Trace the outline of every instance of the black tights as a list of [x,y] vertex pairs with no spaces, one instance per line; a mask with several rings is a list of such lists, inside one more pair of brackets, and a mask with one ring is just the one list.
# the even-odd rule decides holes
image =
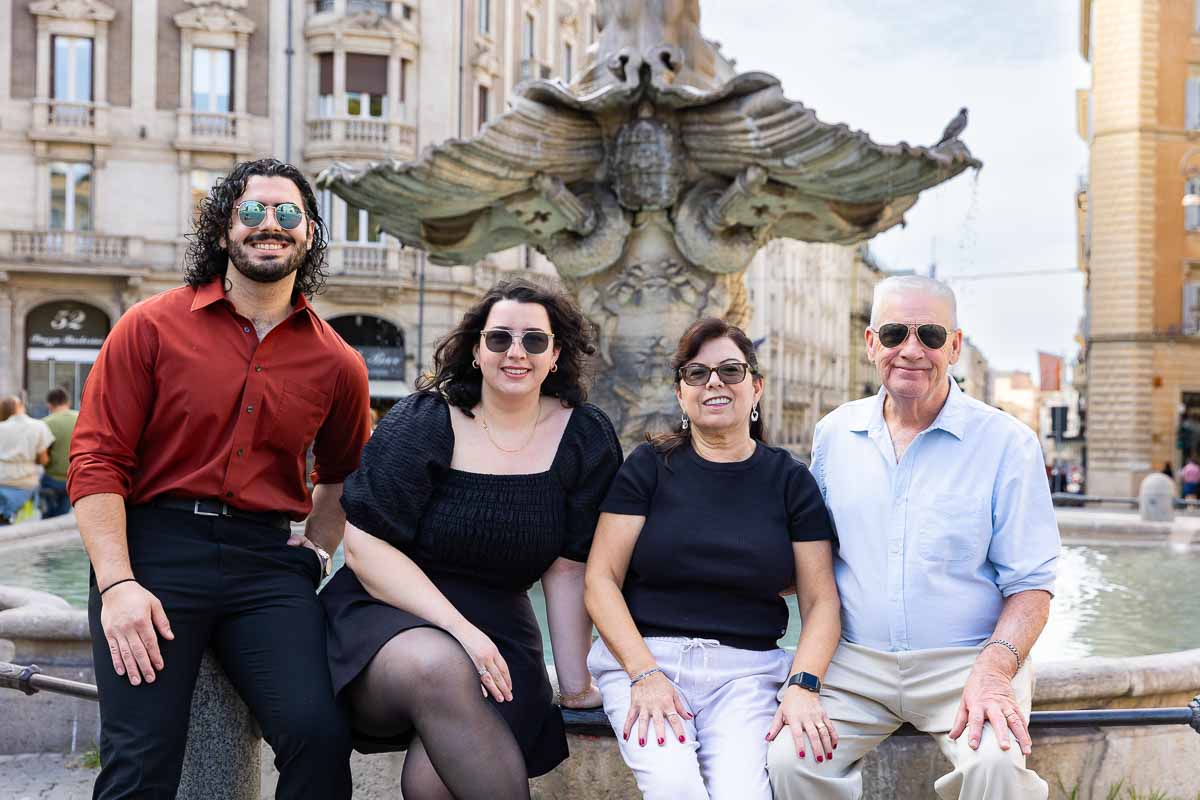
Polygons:
[[355,728],[372,737],[391,737],[415,730],[415,738],[406,755],[400,783],[405,800],[529,800],[528,779],[523,755],[508,725],[483,696],[475,667],[457,640],[438,628],[412,628],[390,639],[347,690]]

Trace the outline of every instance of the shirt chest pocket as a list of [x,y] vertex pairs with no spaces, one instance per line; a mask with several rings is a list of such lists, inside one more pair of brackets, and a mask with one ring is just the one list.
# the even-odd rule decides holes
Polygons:
[[933,497],[932,502],[918,512],[919,551],[922,558],[932,562],[963,562],[977,559],[982,551],[986,551],[990,541],[992,530],[989,498],[956,494],[938,494]]
[[289,454],[302,455],[314,438],[325,417],[329,404],[328,396],[321,391],[287,379],[280,393],[272,423],[269,427],[267,444]]

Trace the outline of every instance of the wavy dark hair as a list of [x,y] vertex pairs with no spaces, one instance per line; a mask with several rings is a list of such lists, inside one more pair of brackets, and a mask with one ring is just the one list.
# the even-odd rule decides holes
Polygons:
[[548,374],[540,389],[542,395],[558,398],[567,407],[578,406],[587,400],[586,376],[589,359],[595,352],[590,325],[573,300],[563,292],[543,287],[522,277],[498,282],[478,303],[466,312],[458,325],[439,342],[435,352],[433,374],[420,377],[416,383],[417,390],[437,392],[470,417],[482,394],[482,373],[472,365],[473,353],[492,307],[501,300],[540,304],[547,311],[554,343],[560,350],[556,371]]
[[[737,346],[750,366],[752,378],[762,378],[753,343],[743,330],[718,318],[707,317],[694,322],[682,335],[670,362],[674,384],[678,388],[681,382],[680,369],[692,361],[705,343],[720,338],[728,338]],[[691,443],[692,435],[691,427],[684,429],[680,421],[671,432],[662,434],[646,434],[646,438],[658,453],[668,456],[681,446]],[[750,421],[750,437],[766,445],[767,441],[764,418],[760,407],[759,419]]]
[[219,242],[229,234],[235,202],[245,191],[249,178],[254,176],[283,177],[291,180],[297,187],[302,197],[307,218],[315,223],[313,238],[303,262],[297,270],[293,298],[300,292],[310,298],[322,290],[325,280],[325,257],[329,230],[319,214],[315,195],[308,181],[296,167],[272,158],[238,163],[225,178],[217,181],[208,195],[201,201],[185,257],[185,281],[189,286],[198,287],[218,278],[224,278],[228,268],[229,252]]

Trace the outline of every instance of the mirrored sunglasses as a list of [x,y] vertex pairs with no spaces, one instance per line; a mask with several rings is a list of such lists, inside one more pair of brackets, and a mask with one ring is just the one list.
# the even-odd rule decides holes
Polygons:
[[280,227],[286,230],[291,230],[300,225],[304,218],[304,211],[295,203],[287,202],[275,205],[267,205],[255,200],[246,200],[238,204],[237,209],[239,219],[243,225],[253,228],[262,224],[266,217],[267,209],[274,209],[276,221]]

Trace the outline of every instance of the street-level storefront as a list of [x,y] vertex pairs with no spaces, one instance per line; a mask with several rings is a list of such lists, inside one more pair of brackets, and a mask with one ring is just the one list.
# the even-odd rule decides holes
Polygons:
[[404,332],[398,327],[385,319],[370,315],[359,314],[335,317],[328,320],[329,324],[352,346],[361,353],[367,366],[370,384],[371,406],[380,417],[400,398],[410,393],[411,389],[406,379],[405,348]]
[[25,319],[25,386],[28,392],[30,411],[38,417],[44,409],[44,399],[48,391],[55,387],[65,388],[71,398],[72,407],[78,408],[85,381],[111,328],[109,316],[99,308],[82,302],[68,300],[44,303],[32,309]]

